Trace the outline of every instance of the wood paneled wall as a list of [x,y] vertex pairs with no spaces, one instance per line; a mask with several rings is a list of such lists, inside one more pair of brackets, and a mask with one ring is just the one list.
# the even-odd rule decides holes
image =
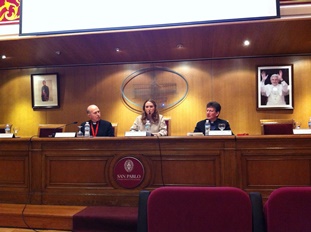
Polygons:
[[[249,58],[217,60],[171,62],[151,64],[129,64],[39,68],[4,70],[0,70],[0,112],[0,123],[10,123],[20,127],[19,136],[33,136],[37,134],[38,124],[43,123],[69,123],[75,121],[82,122],[87,120],[86,107],[90,104],[96,104],[100,107],[103,119],[118,123],[118,136],[122,136],[130,127],[138,114],[130,110],[122,100],[120,88],[124,79],[134,71],[154,65],[170,68],[184,76],[189,84],[189,91],[187,96],[178,106],[160,113],[171,117],[171,135],[184,135],[188,132],[193,131],[196,122],[205,118],[205,106],[208,101],[215,100],[221,103],[222,107],[220,117],[229,120],[234,133],[260,134],[260,127],[259,120],[263,118],[292,118],[301,122],[302,128],[306,128],[308,119],[311,115],[311,109],[310,105],[311,99],[310,89],[311,85],[311,56],[293,56],[291,57]],[[256,69],[257,65],[282,65],[284,64],[293,64],[294,100],[294,110],[266,110],[260,111],[256,110],[257,102],[257,84]],[[31,95],[30,74],[37,73],[50,73],[59,72],[60,80],[60,109],[48,109],[32,110]],[[67,126],[67,131],[77,131],[76,125]]]

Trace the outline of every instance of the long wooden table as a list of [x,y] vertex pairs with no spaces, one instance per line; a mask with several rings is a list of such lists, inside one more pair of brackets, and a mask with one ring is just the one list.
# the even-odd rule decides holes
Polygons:
[[[124,137],[102,138],[30,138],[0,139],[0,202],[60,205],[111,205],[136,206],[138,202],[138,194],[140,190],[145,189],[151,190],[161,186],[232,186],[241,188],[248,192],[255,191],[261,192],[266,200],[272,190],[281,186],[297,185],[301,186],[310,185],[311,171],[311,135],[285,135],[283,136],[228,136],[190,137]],[[139,161],[144,171],[144,175],[141,181],[137,186],[129,188],[122,185],[116,178],[116,167],[123,158],[133,158]]]
[[236,152],[239,170],[238,177],[239,187],[249,192],[260,192],[266,201],[272,190],[284,186],[311,186],[311,135],[267,135],[265,136],[241,136],[236,138]]

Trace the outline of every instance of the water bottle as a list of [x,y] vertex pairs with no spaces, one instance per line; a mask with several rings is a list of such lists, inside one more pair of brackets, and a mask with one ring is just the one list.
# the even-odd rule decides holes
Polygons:
[[205,136],[208,136],[210,131],[210,125],[211,127],[209,120],[206,120],[205,125]]
[[11,129],[9,124],[6,124],[5,129],[5,133],[11,133]]
[[149,120],[147,120],[145,125],[145,129],[147,136],[151,136],[151,124]]
[[308,123],[308,128],[311,129],[311,118],[310,116]]
[[84,136],[86,137],[90,137],[90,126],[89,122],[86,122],[84,128]]

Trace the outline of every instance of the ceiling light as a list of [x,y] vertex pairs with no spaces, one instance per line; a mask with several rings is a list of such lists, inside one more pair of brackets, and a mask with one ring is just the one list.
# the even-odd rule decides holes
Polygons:
[[56,55],[61,55],[61,51],[55,51]]
[[119,48],[115,48],[116,53],[117,52],[120,52],[120,49]]
[[179,49],[183,48],[184,47],[183,44],[177,44],[176,48],[177,47]]
[[245,40],[243,43],[244,46],[249,46],[250,45],[250,41],[249,40]]
[[1,58],[2,59],[6,59],[7,58],[6,55],[2,55]]

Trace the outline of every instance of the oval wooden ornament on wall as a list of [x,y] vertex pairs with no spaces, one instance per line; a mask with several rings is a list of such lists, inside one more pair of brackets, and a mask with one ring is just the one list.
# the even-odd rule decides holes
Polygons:
[[174,106],[175,106],[185,98],[188,92],[188,83],[186,79],[180,74],[168,68],[162,67],[150,67],[146,68],[140,69],[127,76],[123,82],[121,88],[122,98],[126,105],[130,108],[135,111],[141,112],[143,104],[147,99],[152,99],[156,101],[158,110],[165,110]]

